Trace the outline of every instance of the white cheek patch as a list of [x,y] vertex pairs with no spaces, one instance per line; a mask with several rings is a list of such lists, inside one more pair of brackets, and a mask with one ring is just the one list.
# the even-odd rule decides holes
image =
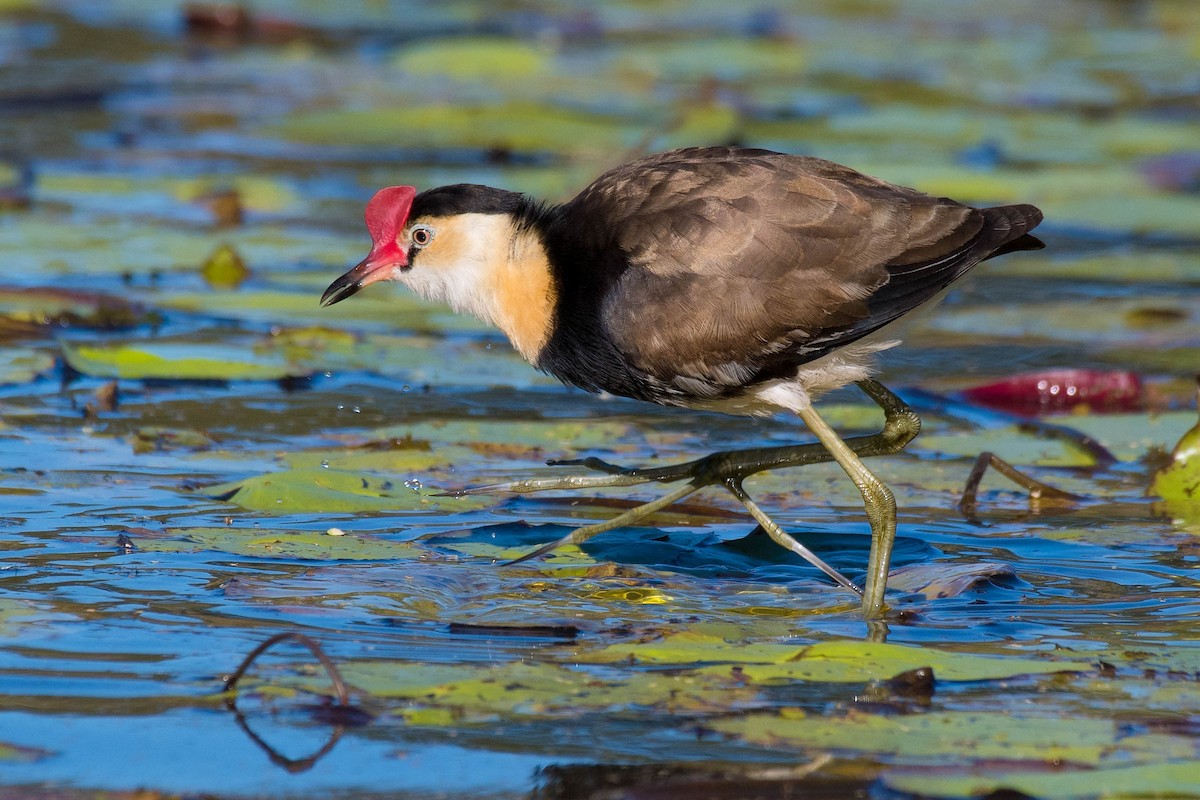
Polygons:
[[416,251],[411,268],[396,271],[395,279],[426,299],[444,302],[456,311],[469,313],[490,324],[497,324],[497,312],[491,279],[507,250],[512,234],[512,225],[508,217],[498,214],[463,214],[436,222],[437,234],[429,247]]

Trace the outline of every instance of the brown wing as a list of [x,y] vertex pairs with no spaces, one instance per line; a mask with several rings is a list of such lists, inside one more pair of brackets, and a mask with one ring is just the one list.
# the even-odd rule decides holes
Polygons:
[[981,210],[885,183],[824,160],[739,148],[694,148],[650,157],[604,174],[569,205],[601,215],[616,231],[616,244],[627,256],[627,267],[605,299],[601,316],[611,341],[637,368],[662,381],[700,381],[713,393],[786,371],[863,336],[931,298],[955,278],[1036,224],[1041,214],[1001,213],[1002,209]]

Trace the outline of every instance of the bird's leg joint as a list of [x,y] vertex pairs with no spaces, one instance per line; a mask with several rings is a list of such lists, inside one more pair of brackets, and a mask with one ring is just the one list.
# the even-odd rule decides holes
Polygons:
[[884,425],[879,435],[884,447],[880,454],[889,454],[899,452],[919,434],[922,426],[921,419],[911,407],[896,395],[876,380],[868,378],[858,382],[859,388],[873,400],[885,413]]

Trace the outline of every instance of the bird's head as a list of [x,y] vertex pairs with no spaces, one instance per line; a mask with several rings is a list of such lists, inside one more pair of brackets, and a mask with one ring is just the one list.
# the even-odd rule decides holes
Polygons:
[[416,251],[432,243],[434,229],[427,225],[409,225],[409,218],[417,192],[413,186],[394,186],[379,190],[368,203],[365,213],[365,222],[372,239],[372,247],[366,258],[331,284],[322,296],[321,302],[323,306],[331,305],[350,297],[369,284],[382,280],[396,280],[406,271],[412,269],[412,261]]
[[523,195],[480,185],[461,184],[430,189],[419,194],[412,186],[397,186],[380,189],[367,204],[364,218],[373,243],[366,258],[331,284],[322,296],[321,305],[328,306],[350,297],[369,284],[384,280],[397,280],[427,298],[447,301],[458,310],[471,311],[486,319],[479,306],[483,295],[492,287],[498,272],[508,263],[521,230],[518,220],[530,204]]

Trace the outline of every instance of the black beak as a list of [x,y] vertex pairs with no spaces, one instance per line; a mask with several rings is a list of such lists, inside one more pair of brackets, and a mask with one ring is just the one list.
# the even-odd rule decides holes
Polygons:
[[356,267],[334,280],[325,291],[321,298],[320,305],[325,307],[335,304],[356,294],[364,285],[361,279],[361,271]]

